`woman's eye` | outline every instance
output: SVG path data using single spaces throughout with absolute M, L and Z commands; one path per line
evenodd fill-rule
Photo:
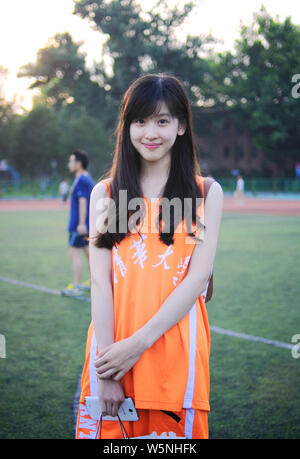
M 142 119 L 138 119 L 137 118 L 136 123 L 138 124 L 142 123 L 141 124 L 145 121 Z
M 164 122 L 160 124 L 167 124 L 168 122 L 168 120 L 164 119 L 160 119 L 159 122 Z

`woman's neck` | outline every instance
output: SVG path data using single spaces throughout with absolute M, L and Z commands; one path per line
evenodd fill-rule
M 141 176 L 140 179 L 140 184 L 142 192 L 142 194 L 150 199 L 151 198 L 157 198 L 161 197 L 162 194 L 168 179 L 168 176 L 159 174 L 161 175 L 155 175 Z
M 142 167 L 140 175 L 140 185 L 144 196 L 152 198 L 151 197 L 155 198 L 160 197 L 167 182 L 169 174 L 170 164 L 170 157 L 166 156 L 159 161 L 155 162 L 142 161 Z

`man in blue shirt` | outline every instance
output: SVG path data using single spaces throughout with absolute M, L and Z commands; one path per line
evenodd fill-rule
M 71 173 L 75 174 L 75 179 L 72 185 L 70 193 L 70 212 L 68 226 L 69 237 L 70 255 L 72 261 L 73 279 L 73 284 L 69 284 L 66 289 L 62 290 L 62 295 L 69 296 L 82 296 L 85 290 L 90 290 L 90 282 L 88 281 L 81 285 L 82 266 L 81 253 L 83 250 L 89 264 L 89 243 L 87 239 L 89 235 L 89 208 L 91 191 L 95 185 L 87 170 L 89 162 L 88 156 L 86 152 L 82 150 L 78 150 L 71 154 L 69 160 L 68 167 Z

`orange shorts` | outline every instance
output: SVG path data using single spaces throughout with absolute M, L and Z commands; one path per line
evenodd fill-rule
M 143 409 L 136 409 L 140 420 L 136 421 L 122 421 L 129 438 L 134 437 L 148 435 L 155 431 L 160 436 L 164 431 L 169 437 L 169 432 L 174 432 L 177 437 L 184 437 L 188 439 L 208 439 L 209 435 L 208 426 L 208 412 L 196 409 L 184 409 L 175 412 L 167 411 Z M 86 410 L 85 404 L 80 403 L 77 418 L 76 439 L 95 439 L 97 430 L 98 422 L 90 418 Z M 124 439 L 119 421 L 113 421 L 103 420 L 101 430 L 101 439 Z M 100 436 L 100 428 L 97 436 Z

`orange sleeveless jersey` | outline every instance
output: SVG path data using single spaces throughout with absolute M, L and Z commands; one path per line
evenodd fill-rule
M 141 357 L 129 372 L 125 374 L 121 381 L 126 397 L 132 397 L 136 407 L 141 409 L 168 410 L 178 411 L 187 408 L 210 411 L 209 398 L 209 368 L 210 334 L 205 302 L 204 302 L 207 286 L 205 291 L 195 302 L 189 313 L 155 342 Z M 151 319 L 178 284 L 184 279 L 195 244 L 194 240 L 185 232 L 174 232 L 174 244 L 167 246 L 159 240 L 158 231 L 150 232 L 158 214 L 158 200 L 152 202 L 144 196 L 147 212 L 139 234 L 135 232 L 126 237 L 112 249 L 112 281 L 114 300 L 114 334 L 115 342 L 129 337 Z M 84 396 L 97 395 L 97 382 L 94 364 L 94 359 L 99 354 L 92 322 L 91 321 L 87 338 L 85 362 L 82 375 L 80 403 L 84 403 Z M 203 200 L 197 212 L 204 224 L 204 204 Z M 203 197 L 204 185 L 204 177 L 196 176 L 197 183 L 201 188 Z M 110 197 L 109 179 L 104 179 L 108 193 Z M 192 223 L 192 230 L 196 228 Z

